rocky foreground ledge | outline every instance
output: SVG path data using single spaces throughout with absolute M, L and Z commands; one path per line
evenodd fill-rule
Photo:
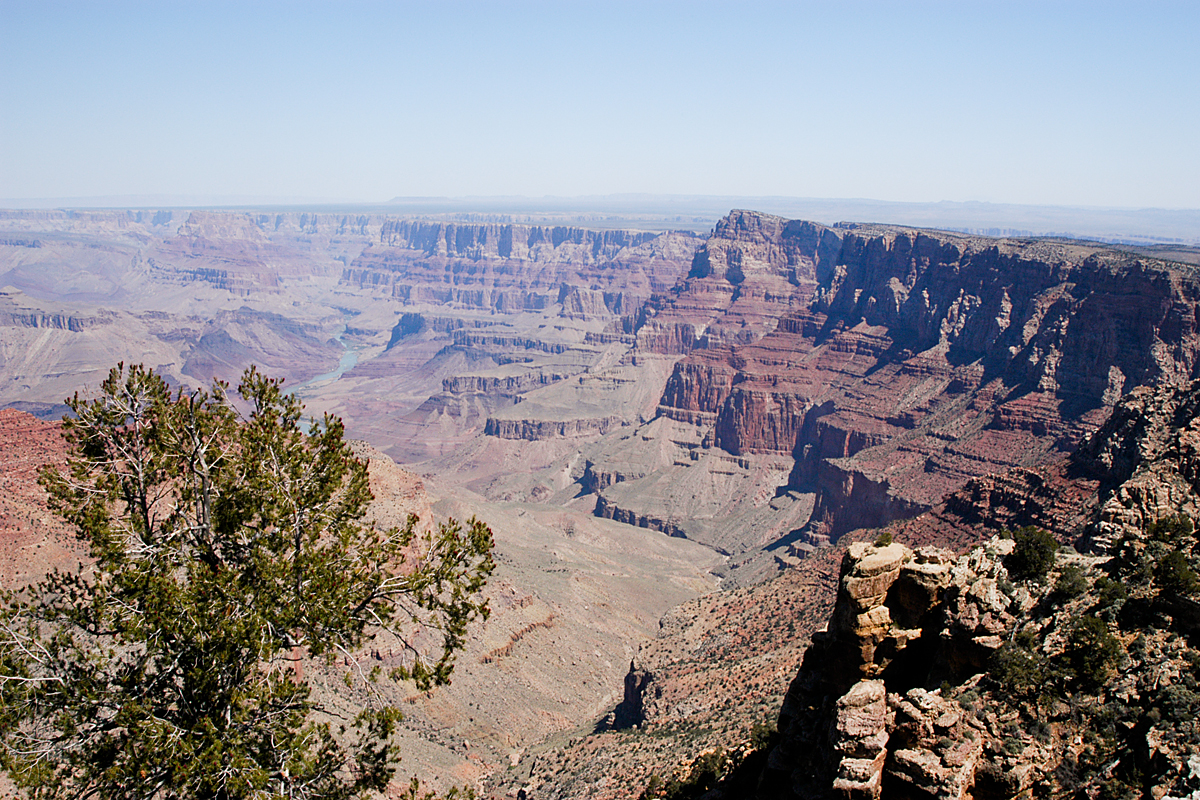
M 1045 574 L 1017 580 L 1020 543 L 999 536 L 959 557 L 940 548 L 851 543 L 843 561 L 838 597 L 827 628 L 816 635 L 783 704 L 779 720 L 781 737 L 757 786 L 761 798 L 1010 798 L 1022 796 L 1195 797 L 1200 789 L 1200 734 L 1195 717 L 1200 708 L 1200 655 L 1187 641 L 1197 633 L 1197 603 L 1161 568 L 1170 553 L 1186 552 L 1189 565 L 1195 534 L 1178 518 L 1137 539 L 1126 538 L 1113 555 L 1084 555 L 1060 550 Z M 1182 582 L 1195 594 L 1195 572 Z M 1136 579 L 1150 562 L 1152 578 Z
M 1018 615 L 1036 602 L 1026 588 L 1001 583 L 1004 573 L 1001 559 L 1012 550 L 1013 541 L 997 539 L 957 560 L 950 551 L 929 547 L 914 551 L 900 544 L 878 546 L 865 542 L 851 543 L 843 563 L 839 595 L 828 627 L 817 634 L 786 697 L 779 722 L 784 739 L 771 755 L 764 789 L 769 794 L 803 796 L 879 797 L 885 782 L 935 797 L 960 798 L 971 788 L 988 739 L 986 726 L 940 689 L 930 691 L 918 685 L 940 675 L 983 673 L 989 656 L 1000 648 Z M 944 621 L 930 618 L 941 605 L 949 611 Z

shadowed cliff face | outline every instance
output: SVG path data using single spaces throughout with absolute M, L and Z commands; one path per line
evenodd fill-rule
M 1192 269 L 1112 252 L 1089 252 L 1085 246 L 1029 242 L 984 242 L 867 227 L 845 234 L 838 266 L 828 281 L 822 283 L 813 310 L 825 314 L 827 325 L 886 327 L 891 344 L 884 357 L 896 359 L 908 352 L 944 351 L 945 361 L 954 366 L 977 362 L 984 367 L 982 382 L 995 375 L 1019 389 L 1050 392 L 1068 402 L 1065 412 L 1076 414 L 1100 405 L 1111 405 L 1125 387 L 1190 378 L 1195 363 L 1198 283 Z
M 660 402 L 659 416 L 704 429 L 704 446 L 741 456 L 794 458 L 789 479 L 775 492 L 813 495 L 813 513 L 791 546 L 795 554 L 857 527 L 872 527 L 925 511 L 972 477 L 1040 463 L 1071 448 L 1103 419 L 1121 394 L 1138 385 L 1178 384 L 1195 376 L 1200 348 L 1200 282 L 1193 268 L 1078 242 L 1000 240 L 875 225 L 825 226 L 734 211 L 695 256 L 689 276 L 669 295 L 652 300 L 636 333 L 641 350 L 686 353 L 668 380 Z

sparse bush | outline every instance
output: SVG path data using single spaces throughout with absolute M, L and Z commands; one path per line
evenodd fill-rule
M 1178 550 L 1173 550 L 1160 558 L 1154 570 L 1154 580 L 1161 593 L 1169 596 L 1180 597 L 1185 597 L 1195 592 L 1200 584 L 1186 557 Z
M 1087 589 L 1088 585 L 1084 571 L 1078 565 L 1067 565 L 1060 573 L 1054 587 L 1054 593 L 1065 598 L 1073 598 L 1082 595 Z
M 1128 592 L 1124 584 L 1103 575 L 1095 583 L 1100 607 L 1105 608 L 1113 606 L 1127 598 Z
M 477 796 L 474 788 L 452 786 L 443 796 L 431 791 L 422 792 L 419 780 L 413 776 L 406 791 L 396 796 L 397 800 L 476 800 Z
M 686 788 L 698 790 L 694 794 L 700 794 L 716 786 L 727 766 L 727 759 L 724 750 L 719 749 L 701 754 L 694 763 L 685 784 Z M 680 793 L 679 797 L 692 796 L 691 794 Z
M 992 679 L 1009 693 L 1024 698 L 1039 698 L 1045 693 L 1053 676 L 1050 662 L 1045 656 L 1035 650 L 1025 641 L 1018 640 L 1006 643 L 993 654 L 989 663 L 988 672 Z
M 877 537 L 874 543 L 875 547 L 884 547 L 890 545 L 893 541 L 893 537 L 890 530 L 883 530 Z
M 648 800 L 652 798 L 660 797 L 663 783 L 662 778 L 656 773 L 651 774 L 644 790 L 640 796 L 640 800 Z
M 1184 659 L 1188 664 L 1190 669 L 1190 673 L 1185 677 L 1194 681 L 1200 676 L 1200 654 L 1195 650 L 1189 650 L 1184 655 Z
M 1097 688 L 1108 681 L 1120 660 L 1123 651 L 1120 642 L 1112 635 L 1104 621 L 1094 616 L 1083 616 L 1076 621 L 1070 631 L 1065 655 L 1068 663 L 1077 680 L 1086 687 Z
M 755 723 L 752 727 L 751 732 L 751 746 L 756 750 L 760 750 L 767 749 L 773 746 L 777 736 L 777 730 L 774 724 Z
M 1027 526 L 1012 533 L 1016 544 L 1013 551 L 1005 560 L 1005 565 L 1011 578 L 1015 580 L 1031 580 L 1044 578 L 1053 564 L 1058 547 L 1057 541 L 1047 532 L 1031 526 Z
M 1125 800 L 1140 797 L 1141 795 L 1137 788 L 1132 787 L 1119 780 L 1114 779 L 1112 780 L 1107 780 L 1101 783 L 1097 792 L 1097 800 Z
M 1179 685 L 1172 685 L 1168 684 L 1160 689 L 1155 700 L 1165 717 L 1172 722 L 1175 727 L 1188 720 L 1195 719 L 1200 712 L 1200 693 Z
M 1184 514 L 1177 514 L 1172 516 L 1159 519 L 1148 524 L 1145 529 L 1148 538 L 1152 540 L 1172 544 L 1183 542 L 1192 536 L 1194 529 L 1193 521 Z
M 665 782 L 656 775 L 652 775 L 644 791 L 640 796 L 641 800 L 689 800 L 699 797 L 716 786 L 731 764 L 725 750 L 717 749 L 699 755 L 693 763 L 687 776 L 683 779 L 675 778 Z

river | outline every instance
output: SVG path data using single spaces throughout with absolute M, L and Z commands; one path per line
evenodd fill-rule
M 337 335 L 336 340 L 341 344 L 345 351 L 341 357 L 337 367 L 331 371 L 314 377 L 296 386 L 287 389 L 287 393 L 302 395 L 304 391 L 316 386 L 335 381 L 357 364 L 358 358 L 358 351 L 348 346 L 343 339 L 344 332 Z

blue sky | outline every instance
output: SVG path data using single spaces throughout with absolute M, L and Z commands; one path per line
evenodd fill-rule
M 1200 2 L 1011 2 L 440 2 L 72 2 L 0 0 L 0 198 L 148 195 L 239 196 L 376 202 L 399 196 L 656 194 L 761 195 L 1200 209 Z

